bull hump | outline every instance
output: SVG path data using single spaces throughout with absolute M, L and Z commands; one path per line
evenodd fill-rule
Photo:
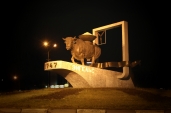
M 88 41 L 85 41 L 85 45 L 84 50 L 85 58 L 92 58 L 90 57 L 94 56 L 95 52 L 95 47 L 92 42 Z
M 88 47 L 92 48 L 94 46 L 92 42 L 90 41 L 85 41 L 81 40 L 79 41 L 78 42 L 78 46 L 86 48 L 90 48 Z
M 77 60 L 81 60 L 82 58 L 89 59 L 90 59 L 94 56 L 96 60 L 100 55 L 101 53 L 101 49 L 97 46 L 94 45 L 90 42 L 85 42 L 81 44 L 76 43 L 78 44 L 75 44 L 71 51 L 71 53 Z

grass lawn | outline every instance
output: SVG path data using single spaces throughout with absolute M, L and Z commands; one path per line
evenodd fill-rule
M 146 110 L 144 109 L 151 110 L 166 110 L 171 109 L 171 90 L 143 88 L 130 88 L 132 89 L 126 88 L 57 88 L 53 89 L 43 89 L 24 91 L 8 93 L 1 93 L 0 96 L 0 108 L 23 108 L 21 109 L 28 108 L 52 108 L 50 109 L 57 108 L 68 108 L 79 109 L 77 108 L 84 109 L 88 108 L 91 109 L 117 109 L 117 110 L 121 109 L 130 110 L 141 109 Z

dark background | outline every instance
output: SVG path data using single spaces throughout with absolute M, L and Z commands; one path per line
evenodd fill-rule
M 23 1 L 16 1 L 4 2 L 1 11 L 1 29 L 2 33 L 1 38 L 1 64 L 2 70 L 0 76 L 1 90 L 11 89 L 16 84 L 20 84 L 21 89 L 30 89 L 35 87 L 42 87 L 47 81 L 47 74 L 44 70 L 44 64 L 47 60 L 47 51 L 43 44 L 45 40 L 58 44 L 58 48 L 50 50 L 50 60 L 57 60 L 70 61 L 71 53 L 65 49 L 65 45 L 62 39 L 63 37 L 72 36 L 78 36 L 86 32 L 92 33 L 92 29 L 106 25 L 122 21 L 128 21 L 129 54 L 130 61 L 141 60 L 141 65 L 131 68 L 134 75 L 135 83 L 137 87 L 146 87 L 163 88 L 167 89 L 171 88 L 171 84 L 169 82 L 169 74 L 159 74 L 159 61 L 158 57 L 159 53 L 158 44 L 159 39 L 158 32 L 161 14 L 157 7 L 162 4 L 156 2 L 154 3 L 149 2 L 132 0 L 126 1 L 119 0 L 111 1 L 73 1 L 60 0 L 54 1 L 49 0 L 47 1 L 32 1 L 27 0 Z M 102 53 L 99 59 L 100 62 L 111 61 L 122 61 L 121 38 L 121 28 L 118 28 L 107 31 L 107 41 L 106 45 L 101 45 Z M 12 79 L 14 75 L 19 76 L 18 83 Z

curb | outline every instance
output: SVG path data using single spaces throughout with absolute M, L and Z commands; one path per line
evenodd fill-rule
M 10 109 L 6 108 L 2 108 L 1 110 L 0 108 L 0 113 L 171 113 L 171 110 L 115 110 L 99 109 L 16 109 L 14 108 Z

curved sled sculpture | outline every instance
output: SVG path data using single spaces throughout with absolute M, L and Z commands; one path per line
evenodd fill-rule
M 78 64 L 73 63 L 64 61 L 49 61 L 51 62 L 46 62 L 44 66 L 44 70 L 47 71 L 54 71 L 62 76 L 75 88 L 97 88 L 118 87 L 126 87 L 133 88 L 134 86 L 134 85 L 131 78 L 130 77 L 124 80 L 119 79 L 116 77 L 123 74 L 120 72 L 113 71 L 104 69 L 97 68 L 95 67 L 85 66 Z

